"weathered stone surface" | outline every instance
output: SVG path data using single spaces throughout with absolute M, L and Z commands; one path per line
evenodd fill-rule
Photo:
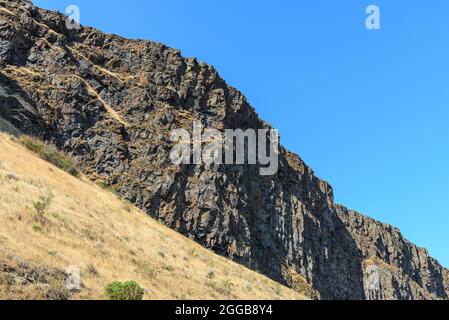
M 2 116 L 22 130 L 52 142 L 78 159 L 80 165 L 89 177 L 110 187 L 158 220 L 220 254 L 300 290 L 307 290 L 314 298 L 329 299 L 447 299 L 449 291 L 449 273 L 423 250 L 406 241 L 397 230 L 334 204 L 332 187 L 315 176 L 312 170 L 297 156 L 281 147 L 279 170 L 275 176 L 259 176 L 259 165 L 173 166 L 168 155 L 171 149 L 170 130 L 177 128 L 191 128 L 193 120 L 200 120 L 204 126 L 220 129 L 271 128 L 256 113 L 239 91 L 227 85 L 214 68 L 192 58 L 183 58 L 179 51 L 154 42 L 125 39 L 86 27 L 67 31 L 62 14 L 38 9 L 26 0 L 0 1 L 0 87 L 0 111 Z
M 20 259 L 12 257 L 9 257 L 7 261 L 0 261 L 0 295 L 7 293 L 7 298 L 12 300 L 29 299 L 62 300 L 67 300 L 71 297 L 72 293 L 65 287 L 65 283 L 68 276 L 65 272 L 57 269 L 38 267 Z

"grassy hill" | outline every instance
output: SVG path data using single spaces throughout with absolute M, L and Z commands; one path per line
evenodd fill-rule
M 152 219 L 139 210 L 81 176 L 77 178 L 43 160 L 23 146 L 18 139 L 4 133 L 0 134 L 0 299 L 105 299 L 105 286 L 112 281 L 137 281 L 145 290 L 145 299 L 304 299 L 304 296 L 265 277 L 216 255 Z M 70 266 L 76 266 L 81 271 L 82 287 L 78 292 L 69 292 L 65 287 L 65 269 Z

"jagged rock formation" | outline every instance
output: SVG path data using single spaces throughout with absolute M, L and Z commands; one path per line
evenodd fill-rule
M 75 30 L 67 30 L 62 14 L 39 9 L 26 0 L 0 1 L 0 115 L 22 131 L 55 143 L 58 147 L 75 156 L 86 175 L 112 188 L 152 216 L 214 251 L 295 288 L 308 291 L 313 297 L 325 299 L 447 299 L 449 294 L 449 273 L 426 253 L 403 238 L 397 229 L 373 220 L 334 204 L 332 187 L 315 176 L 312 170 L 297 156 L 281 147 L 278 173 L 273 176 L 259 176 L 259 165 L 224 165 L 208 167 L 197 165 L 176 166 L 171 163 L 169 153 L 173 145 L 170 139 L 170 131 L 177 128 L 191 128 L 193 120 L 201 121 L 204 126 L 219 129 L 270 128 L 257 115 L 241 93 L 224 82 L 213 68 L 193 58 L 183 58 L 180 52 L 158 43 L 136 40 L 128 40 L 85 27 Z

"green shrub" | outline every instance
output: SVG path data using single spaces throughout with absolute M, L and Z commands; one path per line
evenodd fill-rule
M 39 202 L 34 202 L 33 205 L 39 215 L 43 215 L 45 213 L 46 205 L 45 203 L 38 201 Z
M 45 196 L 40 196 L 38 201 L 34 202 L 33 201 L 33 206 L 39 216 L 43 216 L 45 213 L 45 212 L 50 205 L 53 197 L 53 195 L 50 191 L 49 194 Z
M 106 287 L 106 295 L 112 300 L 142 300 L 144 295 L 144 289 L 139 286 L 135 281 L 121 282 L 116 281 L 116 282 L 109 283 Z
M 36 232 L 41 232 L 42 230 L 42 226 L 39 224 L 33 224 L 32 229 Z
M 27 148 L 41 157 L 42 159 L 51 163 L 75 177 L 79 177 L 79 172 L 76 168 L 74 160 L 64 153 L 60 151 L 54 146 L 43 142 L 38 139 L 28 136 L 23 135 L 18 140 Z

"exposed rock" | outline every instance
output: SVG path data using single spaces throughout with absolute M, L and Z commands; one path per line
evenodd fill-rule
M 173 145 L 170 141 L 170 130 L 177 128 L 191 128 L 193 120 L 200 121 L 205 126 L 220 129 L 271 128 L 261 120 L 242 94 L 225 83 L 214 68 L 192 58 L 183 58 L 179 51 L 154 42 L 125 39 L 86 27 L 67 31 L 62 14 L 39 9 L 26 0 L 0 1 L 0 115 L 22 130 L 52 142 L 74 156 L 89 177 L 110 187 L 155 218 L 214 251 L 295 288 L 307 289 L 313 297 L 325 299 L 447 299 L 449 291 L 449 273 L 423 250 L 404 240 L 398 230 L 365 217 L 334 204 L 332 187 L 315 176 L 313 172 L 300 158 L 281 147 L 278 172 L 273 176 L 259 176 L 259 165 L 224 165 L 207 167 L 198 165 L 173 166 L 168 155 Z
M 59 270 L 39 267 L 33 265 L 26 261 L 16 258 L 12 258 L 5 261 L 0 261 L 0 299 L 29 299 L 62 300 L 66 300 L 70 298 L 71 292 L 65 287 L 65 283 L 67 276 L 64 272 Z

